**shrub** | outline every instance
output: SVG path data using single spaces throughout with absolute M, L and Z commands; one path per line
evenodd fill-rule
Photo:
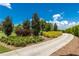
M 23 22 L 23 27 L 22 25 L 18 25 L 15 29 L 15 33 L 19 36 L 26 36 L 30 35 L 30 22 L 31 21 L 27 20 Z
M 9 45 L 13 45 L 17 47 L 22 47 L 28 45 L 26 44 L 37 43 L 43 40 L 41 37 L 37 36 L 29 36 L 25 37 L 19 36 L 10 36 L 8 37 L 2 37 L 0 40 L 1 41 L 8 44 Z
M 27 20 L 23 22 L 23 29 L 26 34 L 24 35 L 30 35 L 30 22 L 31 21 Z
M 47 32 L 43 32 L 43 36 L 50 38 L 55 38 L 63 34 L 61 33 L 63 32 L 55 31 L 49 31 Z
M 26 29 L 18 29 L 20 28 L 16 29 L 15 33 L 19 36 L 26 36 L 30 35 L 30 30 Z

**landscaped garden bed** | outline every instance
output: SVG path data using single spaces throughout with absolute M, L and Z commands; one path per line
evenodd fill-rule
M 25 37 L 19 36 L 11 36 L 7 37 L 2 37 L 0 40 L 0 41 L 5 43 L 9 45 L 12 45 L 18 47 L 22 47 L 27 45 L 28 44 L 37 43 L 41 41 L 43 41 L 43 39 L 41 37 L 37 36 L 29 36 Z
M 56 22 L 53 26 L 53 30 L 52 28 L 52 24 L 50 23 L 45 22 L 47 21 L 41 20 L 40 19 L 37 13 L 35 13 L 32 17 L 32 21 L 29 21 L 28 19 L 23 22 L 22 24 L 19 24 L 16 26 L 15 27 L 10 17 L 8 16 L 7 16 L 1 25 L 0 36 L 0 42 L 6 45 L 6 47 L 10 46 L 11 48 L 11 46 L 15 48 L 16 49 L 22 47 L 26 47 L 24 46 L 30 45 L 34 43 L 37 43 L 49 40 L 52 38 L 56 38 L 61 35 L 62 35 L 62 32 L 58 31 L 58 28 Z M 2 46 L 4 46 L 3 44 Z
M 6 43 L 7 45 L 11 45 L 16 47 L 23 47 L 33 43 L 38 43 L 38 42 L 42 42 L 44 40 L 44 41 L 48 41 L 49 40 L 49 37 L 51 39 L 51 38 L 55 38 L 59 36 L 62 35 L 62 32 L 59 31 L 48 31 L 48 32 L 43 32 L 42 36 L 16 36 L 16 35 L 11 35 L 11 36 L 7 37 L 4 35 L 0 39 L 0 41 Z M 47 37 L 47 38 L 43 38 L 43 37 Z M 44 36 L 42 37 L 42 36 Z

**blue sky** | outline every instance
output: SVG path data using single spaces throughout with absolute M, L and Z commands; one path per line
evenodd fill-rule
M 62 3 L 64 4 L 60 3 L 10 3 L 12 4 L 8 3 L 0 3 L 0 23 L 4 20 L 6 16 L 11 16 L 12 20 L 14 24 L 19 24 L 23 22 L 23 20 L 29 19 L 30 21 L 32 17 L 32 16 L 34 13 L 38 13 L 38 14 L 41 20 L 42 19 L 43 19 L 47 21 L 48 22 L 54 23 L 55 21 L 57 23 L 60 29 L 64 29 L 68 27 L 73 26 L 77 24 L 79 24 L 79 4 L 77 4 L 73 3 L 75 4 Z

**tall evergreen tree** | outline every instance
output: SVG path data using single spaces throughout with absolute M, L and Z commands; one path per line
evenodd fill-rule
M 13 25 L 10 17 L 8 15 L 5 19 L 5 20 L 2 25 L 3 25 L 3 31 L 7 36 L 11 35 L 11 34 L 13 30 Z
M 58 27 L 56 23 L 54 25 L 54 31 L 57 31 L 58 29 Z
M 40 19 L 37 13 L 34 13 L 33 17 L 32 15 L 32 26 L 33 34 L 35 35 L 39 35 L 40 29 L 40 22 L 39 24 L 40 20 Z

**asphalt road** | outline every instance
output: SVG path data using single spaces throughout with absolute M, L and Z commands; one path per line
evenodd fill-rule
M 30 46 L 19 49 L 12 51 L 0 54 L 2 56 L 49 56 L 51 54 L 55 52 L 59 49 L 63 47 L 71 41 L 74 37 L 72 34 L 68 34 L 64 33 L 63 35 L 57 38 L 50 40 L 48 40 L 48 41 L 37 44 Z

